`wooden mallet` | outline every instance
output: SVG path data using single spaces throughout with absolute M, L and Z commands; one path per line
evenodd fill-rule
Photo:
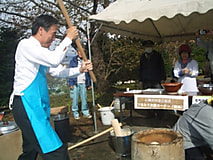
M 76 144 L 72 146 L 68 147 L 67 151 L 68 150 L 71 150 L 77 147 L 90 141 L 95 139 L 96 138 L 101 136 L 113 130 L 113 127 L 111 127 L 107 129 L 91 137 Z
M 116 137 L 122 137 L 123 135 L 120 125 L 118 121 L 118 119 L 113 119 L 111 122 L 115 133 Z
M 62 0 L 57 0 L 60 8 L 61 8 L 61 10 L 64 16 L 69 27 L 72 27 L 73 26 L 70 19 L 66 9 L 64 5 Z M 76 39 L 75 42 L 78 48 L 78 49 L 81 53 L 84 61 L 87 61 L 87 58 L 83 49 L 79 40 L 80 39 Z M 90 70 L 89 72 L 90 76 L 94 83 L 95 81 L 96 83 L 96 78 L 93 72 L 93 71 Z
M 115 128 L 111 127 L 93 136 L 78 143 L 72 146 L 68 147 L 67 151 L 68 150 L 71 150 L 77 147 L 90 141 L 95 139 L 96 138 L 97 138 L 113 130 Z M 122 126 L 122 124 L 120 123 L 117 125 Z

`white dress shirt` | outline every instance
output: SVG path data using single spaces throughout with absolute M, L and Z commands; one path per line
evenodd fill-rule
M 66 53 L 68 46 L 72 43 L 71 39 L 70 39 L 66 37 L 54 51 L 51 51 L 47 48 L 42 47 L 38 40 L 32 36 L 28 39 L 24 39 L 20 41 L 17 48 L 15 58 L 15 73 L 13 89 L 13 93 L 16 95 L 21 95 L 21 92 L 29 86 L 35 78 L 37 74 L 40 65 L 42 65 L 48 67 L 48 71 L 52 76 L 61 77 L 71 77 L 80 74 L 79 69 L 80 68 L 72 68 L 70 69 L 60 64 L 64 57 Z

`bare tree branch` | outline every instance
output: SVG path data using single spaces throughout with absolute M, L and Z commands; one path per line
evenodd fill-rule
M 11 15 L 23 18 L 27 19 L 32 20 L 32 17 L 23 15 L 21 13 L 17 13 L 5 11 L 0 11 L 0 13 L 4 13 L 9 15 L 7 16 Z

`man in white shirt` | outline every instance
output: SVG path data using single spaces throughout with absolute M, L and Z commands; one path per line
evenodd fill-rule
M 41 15 L 35 19 L 32 25 L 32 36 L 28 39 L 21 40 L 17 48 L 15 58 L 15 73 L 13 91 L 14 98 L 13 103 L 13 115 L 16 122 L 22 132 L 23 144 L 23 153 L 19 156 L 19 160 L 36 160 L 38 152 L 44 160 L 68 160 L 69 158 L 66 148 L 57 134 L 51 126 L 50 121 L 50 107 L 48 90 L 47 86 L 46 73 L 49 72 L 52 76 L 63 77 L 73 77 L 92 69 L 92 63 L 89 61 L 83 62 L 81 67 L 71 68 L 70 69 L 60 64 L 64 57 L 68 47 L 73 42 L 71 41 L 78 37 L 78 30 L 74 27 L 67 29 L 67 33 L 65 38 L 54 51 L 47 50 L 55 38 L 58 21 L 50 15 Z

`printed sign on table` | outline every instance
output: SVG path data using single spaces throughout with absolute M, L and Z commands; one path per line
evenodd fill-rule
M 183 111 L 189 108 L 188 103 L 188 96 L 181 96 L 163 95 L 134 95 L 134 108 L 137 109 L 159 109 L 174 110 L 178 110 Z

